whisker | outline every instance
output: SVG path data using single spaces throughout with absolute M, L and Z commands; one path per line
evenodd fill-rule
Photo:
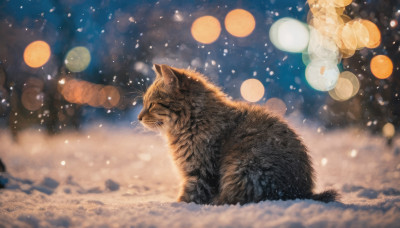
M 137 90 L 139 91 L 133 91 L 125 92 L 124 95 L 126 97 L 133 97 L 131 96 L 139 97 L 143 97 L 144 93 L 145 92 L 141 91 Z
M 135 120 L 136 121 L 132 121 L 130 124 L 134 127 L 141 125 L 139 123 L 139 121 Z

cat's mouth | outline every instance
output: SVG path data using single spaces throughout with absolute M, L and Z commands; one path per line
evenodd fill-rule
M 160 120 L 155 120 L 157 121 L 144 121 L 142 122 L 144 126 L 150 129 L 151 130 L 161 130 L 162 126 L 163 128 L 164 122 Z

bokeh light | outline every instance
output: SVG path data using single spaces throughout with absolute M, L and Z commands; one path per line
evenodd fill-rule
M 343 7 L 347 6 L 352 3 L 353 0 L 332 0 L 333 3 L 334 3 L 336 7 Z M 332 1 L 330 0 L 328 0 L 330 1 Z
M 385 79 L 391 76 L 391 75 L 393 71 L 393 64 L 390 58 L 384 55 L 379 55 L 375 56 L 371 59 L 370 66 L 371 71 L 374 76 L 379 79 Z
M 390 21 L 390 27 L 393 28 L 397 27 L 398 23 L 397 20 L 394 19 Z
M 238 37 L 245 37 L 251 34 L 255 28 L 256 22 L 254 16 L 249 12 L 245 10 L 241 9 L 236 9 L 231 11 L 226 15 L 225 20 L 225 27 L 228 32 L 232 35 Z
M 118 90 L 118 89 L 113 86 L 106 86 L 101 89 L 103 90 L 106 97 L 106 98 L 103 104 L 101 105 L 104 106 L 106 108 L 110 108 L 115 107 L 119 104 L 120 100 L 120 94 Z
M 310 11 L 308 15 L 308 20 L 306 21 L 310 24 L 309 25 L 321 32 L 321 34 L 327 37 L 331 38 L 335 36 L 336 35 L 335 33 L 338 27 L 344 23 L 344 19 L 341 16 L 342 12 L 338 12 L 336 8 L 330 7 L 328 8 L 322 8 L 317 11 Z
M 44 95 L 41 91 L 36 88 L 27 88 L 27 89 L 23 91 L 21 98 L 22 105 L 28 110 L 31 111 L 35 111 L 39 109 L 43 106 L 44 99 Z
M 331 4 L 329 4 L 330 2 L 326 0 L 308 0 L 307 3 L 309 5 L 310 9 L 310 11 L 314 14 L 318 13 L 326 7 L 330 6 L 331 8 Z
M 307 66 L 306 71 L 306 79 L 310 86 L 317 90 L 322 91 L 327 91 L 332 90 L 335 86 L 338 80 L 340 72 L 335 62 L 323 60 L 314 60 Z
M 356 149 L 352 149 L 350 153 L 350 157 L 355 158 L 357 156 L 358 152 Z
M 368 48 L 375 48 L 379 46 L 381 42 L 381 35 L 380 31 L 376 25 L 372 22 L 368 20 L 361 20 L 361 22 L 365 27 L 368 30 L 369 38 L 368 42 L 366 46 Z
M 302 61 L 304 65 L 308 65 L 311 61 L 310 56 L 308 53 L 309 52 L 303 52 L 302 55 Z
M 88 97 L 90 97 L 90 99 L 88 103 L 88 105 L 95 107 L 99 107 L 106 102 L 106 95 L 104 90 L 102 90 L 103 86 L 99 85 L 96 84 L 91 87 L 90 94 Z
M 64 99 L 71 103 L 78 103 L 76 102 L 80 99 L 77 97 L 75 97 L 76 95 L 75 91 L 77 91 L 76 86 L 77 88 L 78 82 L 78 81 L 74 79 L 69 79 L 71 80 L 65 80 L 64 86 L 62 88 L 60 92 L 64 97 Z
M 337 63 L 340 61 L 340 55 L 339 50 L 334 41 L 333 40 L 322 35 L 318 30 L 311 27 L 310 30 L 310 40 L 308 48 L 308 55 L 311 61 L 312 60 L 322 60 L 331 61 Z
M 91 60 L 91 56 L 89 51 L 86 47 L 80 46 L 76 47 L 75 47 L 68 52 L 65 58 L 65 64 L 68 69 L 72 72 L 80 72 L 85 70 L 88 66 Z
M 381 37 L 380 32 L 375 24 L 367 20 L 355 19 L 344 24 L 340 26 L 337 31 L 336 43 L 340 49 L 343 55 L 343 58 L 348 58 L 354 55 L 355 51 L 366 47 L 369 48 L 374 48 L 380 45 Z
M 43 81 L 39 79 L 31 77 L 25 82 L 21 97 L 21 102 L 24 108 L 30 111 L 35 111 L 41 108 L 44 104 L 44 93 L 42 92 L 44 85 Z
M 357 49 L 358 44 L 357 43 L 357 36 L 354 31 L 352 26 L 348 23 L 346 23 L 338 28 L 336 40 L 336 43 L 342 54 L 343 59 L 344 58 L 348 58 L 352 57 Z
M 25 62 L 29 67 L 36 68 L 43 66 L 49 59 L 51 54 L 51 50 L 49 45 L 46 42 L 39 40 L 31 43 L 25 48 L 23 56 Z
M 353 20 L 348 16 L 344 14 L 344 8 L 352 2 L 351 0 L 310 0 L 306 2 L 309 4 L 310 10 L 307 16 L 307 21 L 312 28 L 318 32 L 311 32 L 310 36 L 309 50 L 308 48 L 311 60 L 316 54 L 319 58 L 326 59 L 331 59 L 335 56 L 337 56 L 339 62 L 342 58 L 349 58 L 353 56 L 356 51 L 366 47 L 369 48 L 374 48 L 380 45 L 381 35 L 379 30 L 375 24 L 370 21 L 358 18 Z
M 337 11 L 341 9 L 341 11 L 345 10 L 342 8 L 351 4 L 353 0 L 308 0 L 307 2 L 310 6 L 310 10 L 314 13 L 316 13 L 327 8 L 332 9 L 336 8 Z
M 103 107 L 108 109 L 112 108 L 117 107 L 120 103 L 121 96 L 119 91 L 116 87 L 108 85 L 109 86 L 105 86 L 84 81 L 73 79 L 64 78 L 59 80 L 59 92 L 63 95 L 64 99 L 71 103 L 82 104 L 87 104 L 93 107 Z
M 344 101 L 349 99 L 351 97 L 353 90 L 353 86 L 350 80 L 347 80 L 349 79 L 339 77 L 339 78 L 335 87 L 333 90 L 329 91 L 329 93 L 333 99 L 340 101 Z
M 291 18 L 282 18 L 274 23 L 271 27 L 269 32 L 269 36 L 271 41 L 278 49 L 289 52 L 293 52 L 298 53 L 302 52 L 306 49 L 309 42 L 310 34 L 309 36 L 309 31 L 306 25 L 299 21 Z
M 345 72 L 340 73 L 338 81 L 334 89 L 329 91 L 329 95 L 335 100 L 340 101 L 345 101 L 356 95 L 359 91 L 360 85 L 358 78 L 352 73 L 348 71 L 343 71 Z
M 361 20 L 354 20 L 350 22 L 349 23 L 355 34 L 357 39 L 357 50 L 361 49 L 368 46 L 370 40 L 369 36 L 369 32 L 367 28 L 362 22 Z
M 85 104 L 89 104 L 95 94 L 93 91 L 94 84 L 85 81 L 81 81 L 80 86 L 80 87 L 82 91 L 81 96 L 80 103 Z
M 348 50 L 340 47 L 344 46 L 341 37 L 344 30 L 347 35 L 348 29 L 343 29 L 345 23 L 350 20 L 343 14 L 343 8 L 337 8 L 337 7 L 334 1 L 320 0 L 312 0 L 307 2 L 310 7 L 310 11 L 307 17 L 307 21 L 311 28 L 310 41 L 308 50 L 312 58 L 318 57 L 326 60 L 328 59 L 332 60 L 337 58 L 339 63 L 341 56 L 338 49 Z
M 287 110 L 287 107 L 285 103 L 281 99 L 277 98 L 273 97 L 275 98 L 272 98 L 268 99 L 264 106 L 270 111 L 273 113 L 277 114 L 279 116 L 284 116 Z
M 326 158 L 322 158 L 321 160 L 321 164 L 322 166 L 326 166 L 328 162 L 328 159 Z
M 388 138 L 392 138 L 394 136 L 395 132 L 395 128 L 393 124 L 391 123 L 387 123 L 383 126 L 382 131 L 382 133 L 384 137 Z
M 265 89 L 263 85 L 259 80 L 252 78 L 253 79 L 248 79 L 244 81 L 241 85 L 240 90 L 242 97 L 246 100 L 250 102 L 256 102 L 260 100 L 264 95 L 265 91 Z
M 197 18 L 193 23 L 191 29 L 191 33 L 194 39 L 199 42 L 201 43 L 208 44 L 212 43 L 216 41 L 220 35 L 221 31 L 221 27 L 220 23 L 217 18 L 216 18 L 212 16 L 204 16 Z

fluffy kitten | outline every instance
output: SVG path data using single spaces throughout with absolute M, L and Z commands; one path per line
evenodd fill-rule
M 161 131 L 167 136 L 171 154 L 184 180 L 178 201 L 193 202 L 201 204 L 230 204 L 256 202 L 264 200 L 312 199 L 327 202 L 335 200 L 338 194 L 332 189 L 319 194 L 313 194 L 314 181 L 313 170 L 307 150 L 297 135 L 280 119 L 259 106 L 229 100 L 221 90 L 206 80 L 204 76 L 196 72 L 170 67 L 166 65 L 153 65 L 157 78 L 144 95 L 143 103 L 144 107 L 138 118 L 149 129 Z

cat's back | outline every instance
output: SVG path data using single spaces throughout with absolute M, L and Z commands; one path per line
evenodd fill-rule
M 251 189 L 252 195 L 239 197 L 238 202 L 254 201 L 256 202 L 267 199 L 284 199 L 307 198 L 312 195 L 313 181 L 313 170 L 310 159 L 306 148 L 295 132 L 280 118 L 271 114 L 262 107 L 249 105 L 237 102 L 236 107 L 242 113 L 227 136 L 225 142 L 222 146 L 221 155 L 221 168 L 220 172 L 222 177 L 221 182 L 222 189 L 228 189 L 232 191 L 239 186 L 247 186 L 243 189 Z
M 247 143 L 251 143 L 247 146 L 254 148 L 255 147 L 262 147 L 266 149 L 274 149 L 283 152 L 287 149 L 291 149 L 299 147 L 298 149 L 305 150 L 305 149 L 301 141 L 297 135 L 286 123 L 283 119 L 273 114 L 261 106 L 246 104 L 248 103 L 237 102 L 234 107 L 242 114 L 233 124 L 234 126 L 230 136 L 232 143 L 238 143 L 242 144 Z

